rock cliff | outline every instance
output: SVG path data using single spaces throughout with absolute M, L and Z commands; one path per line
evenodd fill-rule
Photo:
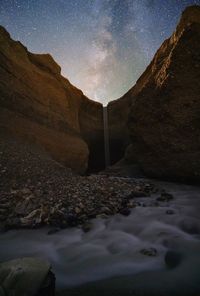
M 191 6 L 184 11 L 176 30 L 170 38 L 165 41 L 155 55 L 153 60 L 144 73 L 139 79 L 136 84 L 121 100 L 126 102 L 129 99 L 132 105 L 128 123 L 132 143 L 131 152 L 129 147 L 129 160 L 138 164 L 148 176 L 163 177 L 172 179 L 200 181 L 200 6 Z
M 53 158 L 80 173 L 86 172 L 88 165 L 88 158 L 91 165 L 95 162 L 93 160 L 96 149 L 96 144 L 94 140 L 97 138 L 100 144 L 98 147 L 103 147 L 103 137 L 102 107 L 101 104 L 91 101 L 86 97 L 66 79 L 61 74 L 61 69 L 49 54 L 32 54 L 19 42 L 12 40 L 8 32 L 2 27 L 0 27 L 0 127 L 12 134 L 17 135 L 27 141 L 35 143 L 43 147 L 51 154 Z M 103 148 L 102 149 L 99 156 L 103 158 Z
M 125 155 L 126 162 L 138 164 L 145 174 L 155 177 L 162 177 L 183 180 L 200 180 L 200 60 L 200 6 L 191 6 L 185 10 L 175 31 L 169 39 L 165 40 L 144 73 L 139 79 L 134 87 L 118 100 L 108 103 L 108 117 L 110 141 L 111 160 L 112 164 L 122 157 L 127 146 L 131 143 Z M 104 164 L 103 123 L 103 110 L 101 104 L 91 101 L 61 75 L 61 69 L 49 54 L 32 54 L 19 42 L 13 41 L 4 28 L 0 26 L 0 128 L 31 143 L 37 144 L 45 148 L 53 158 L 80 173 L 86 172 L 89 163 L 89 170 L 103 169 Z
M 108 110 L 108 120 L 109 134 L 110 150 L 110 154 L 111 164 L 114 164 L 122 158 L 128 145 L 130 144 L 130 138 L 129 131 L 127 128 L 128 121 L 132 100 L 131 96 L 126 95 L 121 98 L 117 100 L 113 101 L 109 103 L 107 108 Z

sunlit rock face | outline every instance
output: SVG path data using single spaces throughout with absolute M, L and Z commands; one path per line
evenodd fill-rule
M 0 126 L 8 132 L 16 135 L 30 142 L 33 142 L 42 146 L 51 154 L 53 158 L 80 173 L 84 172 L 88 169 L 89 149 L 93 152 L 93 140 L 97 137 L 101 142 L 100 136 L 103 135 L 102 108 L 101 104 L 91 101 L 79 90 L 72 85 L 68 80 L 61 76 L 59 67 L 50 55 L 46 54 L 32 54 L 19 42 L 13 41 L 3 27 L 0 27 Z
M 132 143 L 132 147 L 131 160 L 139 164 L 147 175 L 158 177 L 164 177 L 183 180 L 200 180 L 200 72 L 200 6 L 193 6 L 186 9 L 176 30 L 172 36 L 162 44 L 151 63 L 132 89 L 125 95 L 124 100 L 130 99 L 132 105 L 129 117 L 129 127 Z

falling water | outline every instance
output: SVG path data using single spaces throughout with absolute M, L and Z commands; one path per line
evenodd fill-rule
M 103 114 L 104 130 L 104 141 L 105 157 L 105 167 L 111 166 L 110 165 L 110 154 L 109 139 L 109 135 L 108 120 L 108 116 L 107 107 L 105 107 L 107 106 L 103 107 Z

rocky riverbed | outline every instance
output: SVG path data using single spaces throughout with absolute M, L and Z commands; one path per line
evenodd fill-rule
M 200 205 L 200 191 L 199 187 L 188 186 L 180 184 L 160 183 L 155 181 L 156 186 L 164 189 L 172 195 L 162 193 L 162 199 L 160 191 L 145 197 L 134 197 L 135 206 L 129 216 L 118 214 L 105 218 L 97 218 L 90 221 L 90 230 L 86 233 L 80 226 L 62 230 L 51 235 L 46 235 L 52 227 L 44 227 L 40 229 L 26 229 L 12 230 L 0 234 L 0 261 L 4 261 L 24 257 L 38 257 L 51 263 L 53 272 L 56 276 L 56 284 L 58 295 L 114 295 L 119 296 L 123 295 L 146 296 L 152 295 L 161 296 L 176 295 L 185 296 L 197 296 L 200 292 L 199 284 L 200 262 L 199 252 L 200 244 L 200 221 L 199 217 Z M 146 179 L 142 183 L 149 183 Z
M 50 225 L 55 227 L 64 228 L 71 226 L 75 226 L 82 223 L 85 230 L 90 226 L 85 224 L 89 219 L 99 217 L 105 218 L 116 213 L 120 213 L 126 216 L 130 214 L 130 208 L 136 207 L 137 203 L 133 198 L 149 196 L 154 192 L 158 190 L 153 184 L 141 181 L 122 178 L 115 178 L 103 176 L 96 176 L 84 177 L 72 176 L 65 179 L 53 180 L 48 180 L 48 182 L 39 182 L 36 187 L 28 184 L 24 187 L 13 188 L 7 191 L 2 191 L 1 195 L 0 216 L 2 222 L 5 228 L 14 228 L 27 227 L 32 228 L 44 225 Z M 162 192 L 163 198 L 168 198 L 166 193 Z
M 44 151 L 13 138 L 5 135 L 1 131 L 0 144 L 0 212 L 1 229 L 6 230 L 16 228 L 35 228 L 48 225 L 53 227 L 52 232 L 65 228 L 73 226 L 81 225 L 85 231 L 90 231 L 90 225 L 89 220 L 95 218 L 104 218 L 117 213 L 127 216 L 130 214 L 130 209 L 135 207 L 138 203 L 134 198 L 148 196 L 160 190 L 161 198 L 166 199 L 171 197 L 150 182 L 135 179 L 115 177 L 107 175 L 102 175 L 80 176 L 73 174 L 71 170 L 67 169 L 51 159 Z M 160 202 L 156 200 L 156 205 Z
M 125 295 L 168 295 L 195 296 L 199 295 L 199 247 L 200 223 L 199 218 L 200 204 L 199 200 L 200 192 L 199 188 L 184 185 L 165 183 L 144 179 L 124 178 L 117 176 L 104 175 L 78 176 L 54 161 L 43 151 L 33 146 L 26 145 L 6 136 L 0 136 L 0 217 L 2 230 L 11 230 L 0 234 L 0 261 L 29 257 L 40 258 L 48 261 L 52 266 L 52 270 L 56 277 L 57 292 L 61 295 Z M 176 253 L 175 257 L 169 257 L 171 250 Z M 58 232 L 62 227 L 67 229 Z
M 127 216 L 130 214 L 130 208 L 136 207 L 139 203 L 134 199 L 140 197 L 147 197 L 159 190 L 151 183 L 133 179 L 129 179 L 117 177 L 101 176 L 95 175 L 87 177 L 73 176 L 65 176 L 61 175 L 45 180 L 40 180 L 36 185 L 32 185 L 32 182 L 17 185 L 8 190 L 2 190 L 0 200 L 0 217 L 3 229 L 22 228 L 36 228 L 40 226 L 50 225 L 54 227 L 53 231 L 60 228 L 65 228 L 73 226 L 81 225 L 85 231 L 89 231 L 90 227 L 89 220 L 96 217 L 104 218 L 117 213 Z M 158 205 L 159 201 L 172 198 L 173 197 L 162 190 L 160 196 L 154 205 Z

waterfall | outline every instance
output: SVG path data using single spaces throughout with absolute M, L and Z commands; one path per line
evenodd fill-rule
M 104 141 L 105 157 L 105 167 L 111 166 L 110 165 L 110 150 L 109 139 L 109 135 L 108 118 L 108 114 L 107 107 L 103 107 L 103 114 L 104 130 Z

